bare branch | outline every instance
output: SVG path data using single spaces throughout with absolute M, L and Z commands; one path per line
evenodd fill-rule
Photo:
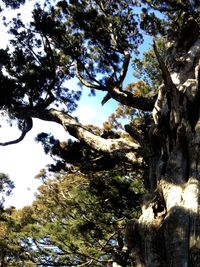
M 165 87 L 167 91 L 171 91 L 173 93 L 175 92 L 173 91 L 177 91 L 176 88 L 175 84 L 173 82 L 169 71 L 166 65 L 165 65 L 164 61 L 159 53 L 155 42 L 154 42 L 153 46 L 155 54 L 159 64 L 162 74 L 162 75 L 164 82 Z
M 124 80 L 128 70 L 128 68 L 130 61 L 130 54 L 128 50 L 125 50 L 124 53 L 124 60 L 120 75 L 119 80 L 119 82 L 120 86 L 121 86 Z
M 115 87 L 114 89 L 109 91 L 111 97 L 122 104 L 127 106 L 139 109 L 145 111 L 151 111 L 153 110 L 156 97 L 155 96 L 151 97 L 144 97 L 135 95 L 132 93 L 127 91 L 123 91 L 118 88 Z
M 91 83 L 84 79 L 80 73 L 80 72 L 77 65 L 78 65 L 76 62 L 76 75 L 79 80 L 84 86 L 95 89 L 103 91 L 105 91 L 105 87 L 104 89 L 103 86 L 98 85 Z M 95 82 L 97 82 L 96 79 Z
M 33 125 L 32 118 L 30 117 L 26 117 L 25 120 L 25 126 L 20 137 L 14 140 L 2 143 L 0 143 L 0 146 L 5 146 L 14 144 L 18 143 L 24 139 L 27 133 L 31 130 Z
M 151 97 L 147 97 L 137 96 L 130 92 L 121 90 L 121 89 L 116 87 L 114 88 L 107 88 L 103 86 L 99 86 L 92 84 L 85 80 L 84 79 L 80 74 L 81 73 L 77 73 L 77 76 L 78 78 L 84 86 L 98 90 L 102 91 L 106 91 L 108 92 L 103 99 L 101 103 L 103 105 L 110 99 L 112 98 L 117 101 L 123 105 L 124 105 L 135 108 L 145 111 L 152 111 L 154 107 L 155 99 L 156 101 L 156 96 Z
M 111 97 L 109 93 L 107 93 L 104 97 L 102 101 L 101 102 L 102 106 L 106 103 L 111 99 Z
M 156 43 L 154 42 L 153 48 L 154 46 L 154 51 L 161 69 L 162 75 L 164 82 L 164 87 L 163 87 L 165 91 L 162 94 L 166 92 L 166 96 L 168 108 L 171 112 L 171 116 L 170 121 L 172 127 L 175 127 L 180 121 L 180 117 L 181 111 L 179 103 L 180 98 L 180 94 L 176 86 L 173 82 L 169 71 L 162 58 L 159 53 L 157 49 Z M 160 95 L 161 97 L 163 96 L 161 95 Z
M 108 244 L 109 244 L 110 240 L 114 238 L 114 237 L 117 233 L 118 232 L 114 232 L 114 234 L 113 232 L 107 240 L 106 239 L 105 245 L 104 243 L 100 250 L 101 251 L 103 251 Z
M 165 95 L 165 91 L 166 91 L 163 83 L 159 88 L 158 91 L 158 96 L 154 106 L 154 108 L 152 112 L 152 114 L 155 124 L 158 124 L 159 123 L 159 119 L 161 115 L 161 109 L 162 109 L 164 105 Z

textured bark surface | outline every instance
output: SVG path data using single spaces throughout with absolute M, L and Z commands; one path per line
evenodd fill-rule
M 149 161 L 150 170 L 149 175 L 149 194 L 144 197 L 142 209 L 142 214 L 139 220 L 130 222 L 128 229 L 128 238 L 127 240 L 129 247 L 133 252 L 135 260 L 133 266 L 157 267 L 158 266 L 189 267 L 200 266 L 200 230 L 199 201 L 200 177 L 200 70 L 200 39 L 198 35 L 192 39 L 193 41 L 187 49 L 174 44 L 168 48 L 167 55 L 167 60 L 164 61 L 160 56 L 155 45 L 154 46 L 155 53 L 161 69 L 163 78 L 163 83 L 160 87 L 153 114 L 155 124 L 151 134 L 156 140 L 160 140 L 154 145 L 161 146 L 155 150 L 151 142 L 153 155 Z

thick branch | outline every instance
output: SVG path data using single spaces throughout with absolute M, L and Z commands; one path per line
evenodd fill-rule
M 27 117 L 25 120 L 25 126 L 20 137 L 14 140 L 2 143 L 0 143 L 0 146 L 5 146 L 14 144 L 18 143 L 24 139 L 26 135 L 32 128 L 33 124 L 32 119 L 31 117 Z
M 103 105 L 111 98 L 112 98 L 122 104 L 128 106 L 139 109 L 145 111 L 152 111 L 154 107 L 155 99 L 157 98 L 153 97 L 145 97 L 137 96 L 130 92 L 121 90 L 121 89 L 116 87 L 114 88 L 113 89 L 111 85 L 110 88 L 100 84 L 99 82 L 99 85 L 90 82 L 85 79 L 82 76 L 79 70 L 78 71 L 78 67 L 76 64 L 76 73 L 77 77 L 82 84 L 87 87 L 90 88 L 101 91 L 106 91 L 108 92 L 102 101 L 102 105 Z M 120 85 L 122 83 L 125 77 L 127 72 L 130 59 L 130 56 L 128 52 L 123 52 L 125 53 L 125 57 L 120 76 L 119 81 Z M 96 80 L 93 82 L 97 82 Z
M 145 159 L 151 156 L 151 153 L 149 145 L 139 132 L 131 125 L 128 125 L 128 124 L 124 126 L 126 132 L 138 142 L 143 149 L 144 153 L 143 154 Z
M 133 137 L 137 142 L 142 143 L 143 141 L 143 139 L 139 132 L 132 126 L 128 124 L 124 126 L 125 129 L 127 133 L 129 133 L 131 137 Z
M 156 96 L 150 97 L 146 98 L 148 97 L 137 96 L 130 92 L 120 90 L 120 88 L 115 87 L 115 88 L 108 90 L 110 91 L 106 94 L 101 103 L 103 105 L 109 100 L 112 98 L 117 101 L 123 105 L 124 105 L 145 111 L 151 111 L 153 110 L 156 98 Z
M 111 98 L 110 94 L 108 92 L 104 97 L 102 101 L 101 102 L 102 106 L 108 102 Z
M 170 122 L 172 127 L 175 127 L 180 121 L 181 111 L 179 103 L 180 95 L 178 90 L 176 86 L 173 82 L 169 71 L 162 58 L 159 53 L 157 49 L 156 43 L 154 42 L 153 48 L 154 46 L 154 51 L 161 69 L 162 75 L 164 82 L 164 89 L 166 93 L 168 107 L 171 112 Z
M 130 136 L 132 137 L 142 146 L 146 145 L 146 143 L 144 139 L 140 133 L 131 125 L 128 124 L 124 126 L 126 132 L 129 133 Z
M 121 159 L 132 164 L 142 165 L 142 158 L 137 156 L 137 152 L 139 152 L 140 146 L 132 142 L 127 139 L 122 138 L 116 139 L 105 139 L 99 136 L 98 136 L 91 132 L 75 119 L 71 116 L 60 111 L 53 109 L 48 110 L 39 111 L 33 110 L 26 110 L 25 113 L 33 117 L 48 121 L 53 121 L 62 125 L 66 131 L 68 131 L 70 135 L 85 143 L 89 147 L 94 150 L 101 153 L 109 154 L 111 158 Z
M 162 75 L 164 81 L 165 89 L 169 94 L 170 92 L 172 97 L 173 96 L 172 100 L 173 99 L 175 103 L 178 103 L 178 98 L 177 100 L 178 95 L 178 91 L 175 85 L 172 80 L 170 73 L 161 56 L 159 53 L 155 41 L 153 45 L 153 46 L 155 54 L 159 64 L 162 74 Z
M 175 86 L 171 78 L 169 71 L 162 58 L 158 51 L 155 41 L 153 45 L 153 46 L 155 54 L 159 64 L 162 74 L 162 75 L 166 89 L 169 90 L 173 90 L 171 89 L 175 87 Z
M 139 109 L 145 111 L 152 111 L 154 107 L 155 99 L 156 99 L 155 96 L 151 97 L 147 97 L 137 96 L 132 93 L 127 91 L 123 91 L 118 88 L 115 88 L 109 92 L 111 97 L 122 104 L 127 106 Z

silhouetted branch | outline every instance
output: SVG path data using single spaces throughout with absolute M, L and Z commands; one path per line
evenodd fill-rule
M 25 126 L 20 137 L 14 140 L 2 143 L 0 143 L 0 146 L 5 146 L 14 144 L 18 143 L 24 139 L 26 135 L 32 128 L 33 124 L 32 119 L 31 117 L 27 117 L 25 120 Z

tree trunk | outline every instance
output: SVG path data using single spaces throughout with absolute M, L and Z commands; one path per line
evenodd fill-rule
M 155 44 L 154 49 L 162 72 L 163 80 L 158 97 L 153 114 L 156 124 L 152 126 L 149 139 L 152 153 L 152 157 L 149 160 L 149 193 L 145 195 L 142 205 L 142 214 L 138 221 L 134 220 L 127 225 L 127 242 L 129 248 L 132 252 L 134 260 L 133 266 L 150 267 L 164 266 L 183 267 L 195 267 L 200 266 L 200 218 L 199 214 L 200 162 L 200 70 L 200 40 L 197 35 L 192 38 L 188 38 L 190 43 L 179 44 L 178 42 L 174 45 L 168 48 L 166 60 L 165 61 L 160 57 Z

